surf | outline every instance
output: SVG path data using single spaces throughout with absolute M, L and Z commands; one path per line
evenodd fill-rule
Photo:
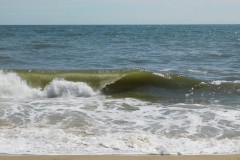
M 85 83 L 81 82 L 74 82 L 68 81 L 63 79 L 55 78 L 48 84 L 42 90 L 40 87 L 36 88 L 29 86 L 26 81 L 22 79 L 15 73 L 9 72 L 11 73 L 6 73 L 2 71 L 0 71 L 0 98 L 46 98 L 67 97 L 86 97 L 93 96 L 95 93 L 92 88 Z
M 91 70 L 87 71 L 75 70 L 55 71 L 49 70 L 5 70 L 0 72 L 0 77 L 1 85 L 0 92 L 0 97 L 46 97 L 50 98 L 66 96 L 85 97 L 91 96 L 97 93 L 118 98 L 130 97 L 140 99 L 151 101 L 154 100 L 170 100 L 185 101 L 188 99 L 192 99 L 201 102 L 206 102 L 210 100 L 225 100 L 229 98 L 229 100 L 240 95 L 240 82 L 235 80 L 233 81 L 220 80 L 208 81 L 191 77 L 176 74 L 155 72 L 143 69 L 127 69 L 125 70 Z

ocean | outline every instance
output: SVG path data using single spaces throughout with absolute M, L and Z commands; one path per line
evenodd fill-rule
M 224 154 L 240 154 L 240 25 L 71 25 L 29 26 L 3 25 L 0 28 L 0 154 L 72 155 L 127 154 L 171 154 L 175 155 Z

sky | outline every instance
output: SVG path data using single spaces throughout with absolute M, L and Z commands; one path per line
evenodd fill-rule
M 31 25 L 60 24 L 66 25 L 69 24 L 83 25 L 94 24 L 240 24 L 240 0 L 0 0 L 0 25 Z

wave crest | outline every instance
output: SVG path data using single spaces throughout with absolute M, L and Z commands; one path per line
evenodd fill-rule
M 229 81 L 224 80 L 206 81 L 176 74 L 158 73 L 153 72 L 141 69 L 132 69 L 130 70 L 117 70 L 95 71 L 20 71 L 16 71 L 16 73 L 5 71 L 0 71 L 0 98 L 9 97 L 19 98 L 28 97 L 44 97 L 48 98 L 61 97 L 88 97 L 94 95 L 95 91 L 99 91 L 103 94 L 112 96 L 129 97 L 140 99 L 149 100 L 153 99 L 160 100 L 170 99 L 177 100 L 195 99 L 198 101 L 216 100 L 229 98 L 229 100 L 240 95 L 240 84 L 239 80 Z
M 129 73 L 117 80 L 112 83 L 108 84 L 102 89 L 104 93 L 109 94 L 119 93 L 127 91 L 137 90 L 141 89 L 148 90 L 149 87 L 159 88 L 164 89 L 179 90 L 177 89 L 188 90 L 195 86 L 199 85 L 202 81 L 178 75 L 171 75 L 156 73 L 151 72 L 147 71 L 137 71 L 135 72 Z
M 43 89 L 37 88 L 33 88 L 27 84 L 27 82 L 19 77 L 16 73 L 6 73 L 2 71 L 0 71 L 0 98 L 44 98 L 69 97 L 86 97 L 93 96 L 94 92 L 92 88 L 85 83 L 81 82 L 73 82 L 62 79 L 54 79 Z
M 94 93 L 93 89 L 86 84 L 82 82 L 73 82 L 67 81 L 63 79 L 54 79 L 44 90 L 45 93 L 47 97 L 51 98 L 60 97 L 70 97 L 68 96 L 75 97 L 88 97 L 94 95 Z
M 27 85 L 26 81 L 22 80 L 16 73 L 5 73 L 2 71 L 0 71 L 0 98 L 28 98 L 40 96 L 42 94 L 40 89 L 31 88 L 31 87 Z

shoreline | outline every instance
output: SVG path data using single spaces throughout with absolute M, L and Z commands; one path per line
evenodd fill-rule
M 0 160 L 123 160 L 121 159 L 128 160 L 240 160 L 240 154 L 232 154 L 228 155 L 0 155 Z

